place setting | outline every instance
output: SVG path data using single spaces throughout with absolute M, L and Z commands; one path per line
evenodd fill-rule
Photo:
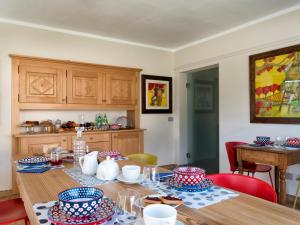
M 113 202 L 110 198 L 106 197 L 101 189 L 93 187 L 76 187 L 60 192 L 58 195 L 58 201 L 51 201 L 47 203 L 38 203 L 33 206 L 35 212 L 41 224 L 68 225 L 76 224 L 85 225 L 97 225 L 101 224 L 112 225 L 119 225 L 123 224 L 134 225 L 157 225 L 161 224 L 176 225 L 182 225 L 182 223 L 176 219 L 177 215 L 177 212 L 175 208 L 166 204 L 164 205 L 150 205 L 143 207 L 136 203 L 141 200 L 140 194 L 136 191 L 131 189 L 126 189 L 117 193 L 117 201 Z
M 253 141 L 253 144 L 249 144 L 250 146 L 257 147 L 272 146 L 275 144 L 273 143 L 275 142 L 271 141 L 271 138 L 267 136 L 256 136 L 256 140 Z

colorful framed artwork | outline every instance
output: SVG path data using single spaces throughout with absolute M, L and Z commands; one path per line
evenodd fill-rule
M 172 78 L 170 77 L 159 76 L 147 75 L 142 75 L 142 81 L 141 79 L 142 85 L 142 113 L 172 113 Z
M 205 81 L 197 81 L 195 82 L 194 95 L 194 110 L 198 112 L 203 112 L 207 113 L 215 111 L 214 110 L 214 98 L 215 100 L 214 91 L 214 86 L 213 82 Z
M 250 122 L 255 123 L 284 123 L 289 124 L 296 123 L 300 123 L 300 45 L 296 45 L 250 56 L 249 58 L 250 86 Z

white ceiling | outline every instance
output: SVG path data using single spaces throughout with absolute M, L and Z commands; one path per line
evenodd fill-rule
M 269 15 L 295 6 L 300 3 L 300 0 L 0 0 L 0 17 L 7 19 L 75 31 L 117 39 L 170 49 L 174 49 L 192 42 L 209 37 L 232 28 Z

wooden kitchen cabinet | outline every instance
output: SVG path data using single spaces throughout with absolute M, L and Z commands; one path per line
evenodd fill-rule
M 105 73 L 98 70 L 92 70 L 87 67 L 75 67 L 67 70 L 67 103 L 80 104 L 103 104 L 106 102 L 105 97 Z
M 58 136 L 54 136 L 36 137 L 32 137 L 20 138 L 19 141 L 19 146 L 17 154 L 25 155 L 30 154 L 30 155 L 37 154 L 43 154 L 43 146 L 46 145 L 57 145 L 62 147 L 67 150 L 68 144 L 68 136 L 64 135 L 56 135 Z
M 47 104 L 51 103 L 58 104 L 66 104 L 65 89 L 65 69 L 55 64 L 41 63 L 31 64 L 25 63 L 19 65 L 19 103 L 38 103 Z
M 136 73 L 132 71 L 121 70 L 117 70 L 111 69 L 113 70 L 107 70 L 106 73 L 106 85 L 107 103 L 113 105 L 133 105 L 137 104 L 136 88 L 137 84 L 137 77 Z
M 85 141 L 88 146 L 90 151 L 95 151 L 93 150 L 102 151 L 106 151 L 111 150 L 111 135 L 110 133 L 106 133 L 104 134 L 84 134 L 83 136 Z M 76 137 L 74 135 L 72 138 L 71 146 L 73 142 L 73 141 Z M 72 149 L 72 147 L 68 149 Z
M 112 150 L 117 151 L 119 151 L 121 154 L 126 155 L 143 152 L 143 131 L 137 131 L 135 132 L 125 132 L 113 133 L 112 136 Z

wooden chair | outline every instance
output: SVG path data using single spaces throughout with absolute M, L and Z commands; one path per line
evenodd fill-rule
M 298 193 L 300 189 L 300 178 L 299 176 L 296 180 L 298 181 L 298 183 L 295 196 L 294 203 L 293 204 L 293 208 L 297 207 L 296 206 L 298 195 Z
M 237 142 L 233 141 L 235 142 L 226 142 L 225 144 L 229 162 L 230 166 L 230 170 L 232 171 L 232 174 L 239 171 L 238 166 L 237 158 L 236 154 L 237 148 L 239 145 L 244 145 L 248 143 L 241 142 Z M 264 164 L 258 164 L 254 162 L 243 161 L 243 170 L 249 174 L 250 173 L 251 173 L 253 178 L 256 172 L 268 173 L 272 187 L 273 187 L 273 182 L 271 174 L 272 166 Z
M 157 156 L 147 153 L 139 153 L 135 154 L 127 155 L 127 157 L 131 160 L 140 162 L 150 165 L 157 165 L 157 160 L 158 160 Z
M 207 175 L 207 178 L 211 179 L 215 185 L 241 192 L 247 194 L 270 201 L 276 203 L 277 203 L 277 195 L 274 189 L 271 185 L 264 181 L 256 178 L 251 177 L 238 174 L 214 174 L 212 175 Z
M 16 198 L 18 199 L 13 199 L 2 201 L 0 201 L 0 225 L 8 224 L 13 223 L 17 221 L 24 220 L 25 222 L 25 224 L 29 225 L 30 224 L 25 210 L 23 202 L 21 198 Z

